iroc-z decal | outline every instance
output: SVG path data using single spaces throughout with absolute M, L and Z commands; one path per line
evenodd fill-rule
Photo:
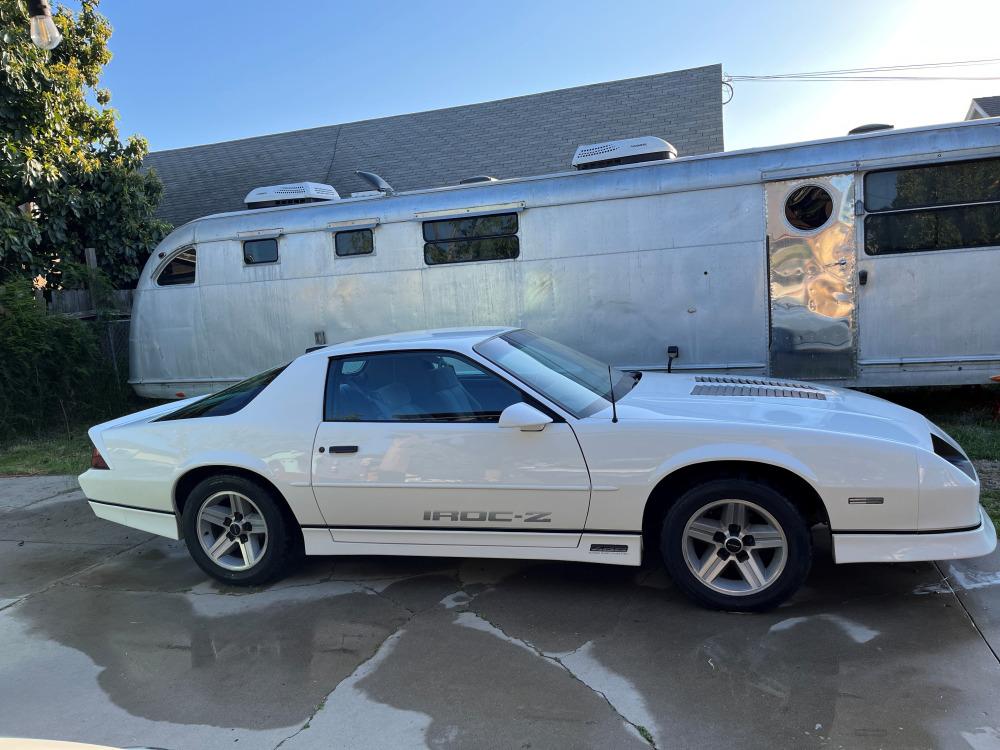
M 516 513 L 505 511 L 468 511 L 446 510 L 424 510 L 423 515 L 424 521 L 481 522 L 505 522 L 522 521 L 526 523 L 550 523 L 552 512 L 533 512 Z

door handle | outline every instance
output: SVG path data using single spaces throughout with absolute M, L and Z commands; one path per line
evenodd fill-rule
M 858 279 L 859 285 L 863 286 L 867 284 L 868 278 L 868 270 L 860 270 L 858 273 Z
M 342 454 L 357 453 L 360 448 L 356 445 L 341 445 L 337 446 L 329 446 L 329 453 L 335 453 Z

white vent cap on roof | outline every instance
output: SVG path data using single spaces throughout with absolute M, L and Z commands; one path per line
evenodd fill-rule
M 274 205 L 291 202 L 303 202 L 337 200 L 341 197 L 331 185 L 311 182 L 296 183 L 259 187 L 252 190 L 247 195 L 244 202 L 249 207 L 260 206 L 261 204 Z
M 624 164 L 677 158 L 677 150 L 668 142 L 661 138 L 653 136 L 643 136 L 634 138 L 582 145 L 577 148 L 572 161 L 572 166 L 578 169 L 596 168 Z

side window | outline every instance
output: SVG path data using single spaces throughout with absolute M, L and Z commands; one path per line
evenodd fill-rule
M 267 239 L 249 240 L 243 241 L 243 249 L 244 261 L 247 265 L 277 262 L 278 258 L 278 242 L 277 238 L 265 238 Z
M 372 254 L 374 250 L 373 230 L 369 228 L 335 232 L 335 254 L 340 257 Z
M 876 171 L 865 174 L 864 185 L 866 214 L 864 228 L 865 252 L 869 255 L 879 255 L 952 249 L 1000 246 L 1000 158 Z
M 524 399 L 519 390 L 501 378 L 458 355 L 435 352 L 390 352 L 352 357 L 331 359 L 328 371 L 324 417 L 328 421 L 401 422 L 496 422 L 505 407 Z
M 517 212 L 465 218 L 429 221 L 423 223 L 424 250 L 425 262 L 429 265 L 512 259 L 519 257 L 518 222 Z
M 159 274 L 156 280 L 157 285 L 162 286 L 194 284 L 196 276 L 196 249 L 192 247 L 183 250 L 172 258 Z
M 167 421 L 193 418 L 223 416 L 235 413 L 243 408 L 268 386 L 288 365 L 284 365 L 278 368 L 258 374 L 214 394 L 210 395 L 159 418 L 154 421 Z

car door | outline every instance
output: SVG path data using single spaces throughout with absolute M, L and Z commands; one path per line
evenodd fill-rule
M 539 546 L 575 546 L 586 521 L 590 496 L 590 479 L 582 453 L 571 426 L 559 415 L 536 402 L 504 378 L 458 353 L 435 351 L 392 351 L 332 358 L 329 364 L 323 421 L 317 431 L 313 453 L 313 487 L 320 509 L 336 541 L 350 541 Z M 499 427 L 500 411 L 522 400 L 546 411 L 555 420 L 539 432 Z

